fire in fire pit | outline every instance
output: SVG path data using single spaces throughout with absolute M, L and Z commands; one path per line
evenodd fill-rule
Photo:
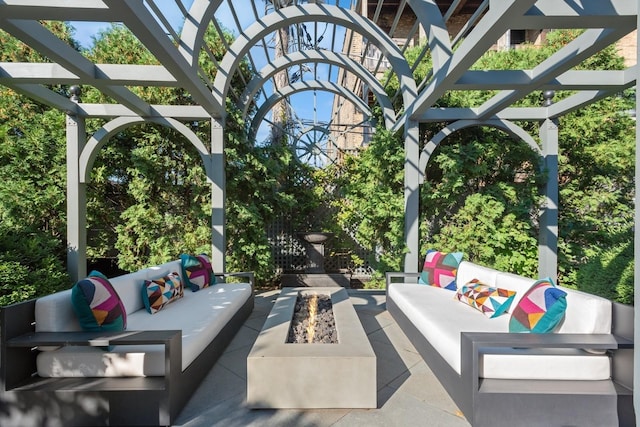
M 338 343 L 337 334 L 333 312 L 331 299 L 329 295 L 304 294 L 299 293 L 297 297 L 296 303 L 287 341 L 287 343 Z

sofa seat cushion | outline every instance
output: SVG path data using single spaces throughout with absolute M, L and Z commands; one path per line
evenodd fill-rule
M 488 318 L 477 311 L 457 302 L 452 296 L 451 292 L 442 289 L 414 284 L 394 283 L 389 286 L 388 295 L 426 339 L 457 373 L 461 374 L 460 336 L 461 332 L 508 332 L 509 316 Z M 544 349 L 535 351 L 520 349 L 515 349 L 507 354 L 490 354 L 481 356 L 481 375 L 486 378 L 508 378 L 519 379 L 525 377 L 533 379 L 559 378 L 581 380 L 593 380 L 610 377 L 610 361 L 606 355 L 591 355 L 581 350 L 557 351 Z M 519 362 L 514 363 L 513 358 Z
M 128 331 L 176 329 L 182 330 L 182 371 L 186 369 L 216 336 L 247 300 L 253 296 L 250 284 L 223 283 L 202 290 L 196 293 L 188 292 L 181 299 L 152 315 L 142 308 L 128 316 Z M 164 376 L 164 347 L 156 345 L 140 346 L 113 346 L 108 352 L 98 348 L 68 346 L 54 351 L 40 352 L 37 357 L 38 374 L 43 377 L 124 376 Z
M 580 349 L 508 349 L 500 348 L 501 354 L 485 354 L 481 356 L 479 364 L 480 377 L 494 379 L 562 380 L 608 380 L 611 376 L 611 368 L 609 356 L 590 354 Z

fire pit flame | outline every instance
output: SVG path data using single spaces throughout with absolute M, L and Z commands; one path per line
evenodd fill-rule
M 297 295 L 293 313 L 289 328 L 289 333 L 287 339 L 288 343 L 306 344 L 311 343 L 331 344 L 338 343 L 338 336 L 335 319 L 333 313 L 331 298 L 329 295 L 312 292 L 305 292 Z
M 313 294 L 308 301 L 309 318 L 309 322 L 306 329 L 308 338 L 307 341 L 309 343 L 313 343 L 315 332 L 315 328 L 317 312 L 318 304 L 318 296 L 315 294 Z

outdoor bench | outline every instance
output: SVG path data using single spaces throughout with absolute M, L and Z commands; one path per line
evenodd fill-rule
M 145 309 L 141 288 L 146 281 L 160 278 L 175 271 L 184 282 L 180 259 L 172 262 L 108 279 L 126 310 L 126 329 L 121 331 L 99 332 L 83 332 L 71 302 L 71 289 L 2 308 L 1 313 L 0 371 L 2 386 L 0 397 L 0 417 L 10 415 L 17 425 L 44 425 L 54 420 L 61 425 L 171 425 L 186 403 L 253 309 L 254 278 L 251 272 L 215 274 L 220 283 L 193 292 L 187 288 L 183 296 L 151 314 Z M 230 276 L 242 277 L 244 283 L 223 283 Z
M 492 269 L 462 260 L 456 271 L 456 291 L 419 283 L 420 273 L 386 273 L 387 309 L 407 336 L 473 427 L 504 425 L 549 426 L 624 426 L 635 425 L 633 402 L 633 308 L 573 289 L 556 287 L 566 293 L 566 310 L 560 324 L 550 333 L 509 333 L 510 312 L 491 318 L 458 298 L 461 286 L 478 281 L 492 287 L 515 291 L 510 307 L 514 309 L 536 280 Z

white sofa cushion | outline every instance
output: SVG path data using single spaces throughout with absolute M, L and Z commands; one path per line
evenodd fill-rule
M 79 322 L 71 304 L 71 289 L 41 297 L 36 300 L 35 307 L 36 332 L 53 332 L 82 331 Z M 141 287 L 145 280 L 150 280 L 162 277 L 167 274 L 174 271 L 180 273 L 180 260 L 167 263 L 109 279 L 109 281 L 118 294 L 128 316 L 144 307 L 141 294 Z
M 35 303 L 35 332 L 60 332 L 81 331 L 82 329 L 71 303 L 71 289 L 70 289 L 38 298 Z
M 509 354 L 485 354 L 481 356 L 479 363 L 480 378 L 501 379 L 559 380 L 608 380 L 611 375 L 611 364 L 608 356 L 591 354 L 579 349 L 555 349 L 551 350 L 541 349 L 499 349 Z
M 564 318 L 555 332 L 560 333 L 583 333 L 587 334 L 598 333 L 611 333 L 612 307 L 611 302 L 604 298 L 576 290 L 558 286 L 558 288 L 566 292 L 567 307 Z M 465 284 L 475 278 L 488 285 L 516 291 L 516 295 L 511 305 L 511 309 L 517 306 L 520 300 L 536 280 L 511 273 L 503 272 L 487 267 L 481 266 L 468 261 L 464 261 L 459 264 L 457 280 L 458 286 Z
M 145 280 L 151 280 L 161 278 L 166 275 L 173 272 L 178 272 L 184 284 L 184 279 L 181 273 L 181 265 L 179 260 L 175 260 L 164 264 L 147 268 L 131 273 L 108 279 L 120 297 L 124 305 L 128 315 L 144 308 L 144 305 L 141 294 L 141 287 Z
M 143 308 L 129 314 L 127 331 L 143 330 L 174 329 L 182 330 L 182 370 L 186 369 L 214 338 L 252 294 L 251 284 L 222 283 L 195 293 L 186 290 L 184 297 L 152 315 Z M 40 352 L 37 357 L 38 374 L 43 377 L 106 376 L 164 376 L 164 346 L 114 346 L 109 352 L 96 348 L 67 346 L 54 351 Z
M 491 319 L 471 308 L 455 300 L 450 291 L 417 284 L 392 283 L 389 287 L 388 294 L 417 329 L 456 372 L 461 373 L 460 340 L 460 332 L 508 332 L 509 315 Z M 485 378 L 538 379 L 555 379 L 596 380 L 610 378 L 610 361 L 607 355 L 592 355 L 578 349 L 562 350 L 558 352 L 554 350 L 532 350 L 514 349 L 505 354 L 489 354 L 481 356 L 481 376 Z
M 456 279 L 457 286 L 459 287 L 475 279 L 479 280 L 483 283 L 490 286 L 500 287 L 497 282 L 498 272 L 497 270 L 486 267 L 467 261 L 462 261 L 458 267 Z M 511 289 L 506 287 L 504 288 Z
M 608 300 L 601 297 L 576 290 L 560 287 L 559 288 L 567 292 L 566 300 L 567 306 L 565 316 L 557 330 L 558 333 L 602 333 L 607 334 L 611 333 L 612 321 L 612 303 Z

